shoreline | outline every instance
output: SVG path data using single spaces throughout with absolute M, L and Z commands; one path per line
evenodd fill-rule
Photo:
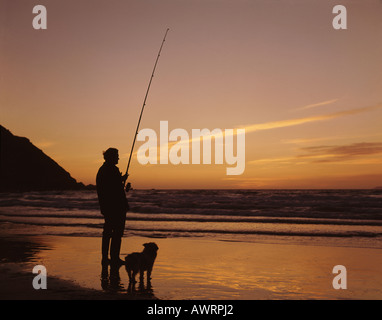
M 52 236 L 23 236 L 9 235 L 1 237 L 1 250 L 0 277 L 2 284 L 0 291 L 0 299 L 6 300 L 145 300 L 293 300 L 382 299 L 382 275 L 378 267 L 382 264 L 382 253 L 381 249 L 307 245 L 260 243 L 221 241 L 215 239 L 193 238 L 152 238 L 136 236 L 124 237 L 122 242 L 121 255 L 122 260 L 127 253 L 142 251 L 144 242 L 157 242 L 159 249 L 152 275 L 151 286 L 137 284 L 130 286 L 124 265 L 118 271 L 103 270 L 100 261 L 100 238 L 94 237 Z M 32 286 L 33 276 L 31 270 L 36 264 L 45 265 L 48 276 L 48 290 L 35 290 Z M 335 290 L 332 286 L 334 275 L 331 271 L 335 265 L 345 265 L 348 273 L 348 290 Z
M 6 236 L 0 235 L 0 281 L 2 284 L 0 287 L 0 300 L 118 300 L 131 299 L 132 297 L 124 296 L 116 292 L 103 291 L 85 287 L 80 285 L 73 280 L 65 279 L 47 274 L 47 290 L 41 289 L 37 290 L 33 288 L 32 282 L 36 274 L 32 273 L 33 266 L 39 264 L 35 258 L 40 252 L 54 250 L 49 244 L 49 238 L 52 236 L 31 236 L 9 235 Z M 146 299 L 142 295 L 139 299 Z

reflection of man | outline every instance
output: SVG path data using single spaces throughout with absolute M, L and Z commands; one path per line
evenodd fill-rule
M 97 191 L 101 213 L 104 217 L 105 221 L 103 229 L 102 246 L 102 264 L 106 266 L 109 262 L 108 256 L 110 247 L 111 264 L 121 264 L 125 263 L 119 258 L 122 237 L 125 227 L 126 213 L 129 207 L 124 189 L 124 184 L 127 178 L 127 174 L 122 176 L 116 165 L 119 159 L 118 150 L 114 148 L 110 148 L 103 153 L 105 161 L 98 171 L 96 179 Z

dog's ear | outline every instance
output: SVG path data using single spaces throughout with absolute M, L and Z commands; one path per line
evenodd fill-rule
M 142 245 L 145 247 L 146 248 L 149 244 L 150 243 L 146 243 Z

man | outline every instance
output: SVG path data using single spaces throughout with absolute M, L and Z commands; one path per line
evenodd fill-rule
M 96 179 L 97 191 L 99 202 L 101 212 L 105 220 L 103 229 L 102 244 L 102 265 L 106 265 L 110 262 L 113 265 L 120 265 L 124 263 L 119 257 L 122 238 L 125 226 L 126 214 L 129 208 L 124 189 L 124 184 L 127 178 L 127 173 L 123 177 L 115 164 L 118 164 L 119 158 L 118 150 L 114 148 L 110 148 L 103 153 L 105 161 L 98 171 Z M 109 251 L 110 246 L 110 252 L 111 262 L 108 257 Z

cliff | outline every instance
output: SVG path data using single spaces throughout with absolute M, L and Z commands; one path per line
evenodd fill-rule
M 83 184 L 78 182 L 66 171 L 42 151 L 32 144 L 27 138 L 15 136 L 7 129 L 0 125 L 0 192 L 19 191 L 65 190 L 72 189 L 80 189 L 85 188 Z

